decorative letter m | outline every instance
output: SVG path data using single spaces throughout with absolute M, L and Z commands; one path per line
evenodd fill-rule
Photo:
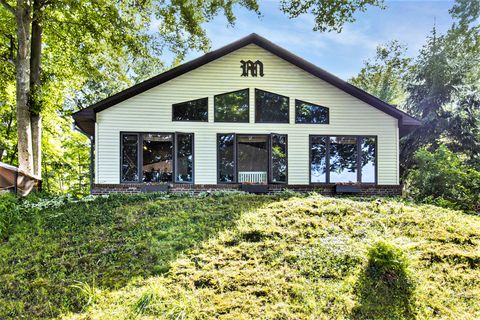
M 250 60 L 246 61 L 242 60 L 240 61 L 241 65 L 242 72 L 241 76 L 244 77 L 248 77 L 249 73 L 253 77 L 257 77 L 258 75 L 263 78 L 264 74 L 263 69 L 263 64 L 262 62 L 258 60 L 254 62 Z

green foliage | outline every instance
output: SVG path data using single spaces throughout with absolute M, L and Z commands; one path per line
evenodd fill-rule
M 422 126 L 413 133 L 403 139 L 401 150 L 402 167 L 404 177 L 413 165 L 415 152 L 424 147 L 434 150 L 441 144 L 445 144 L 449 149 L 466 157 L 466 162 L 480 170 L 480 96 L 478 92 L 480 88 L 480 26 L 471 21 L 478 21 L 480 16 L 477 3 L 462 0 L 457 2 L 450 11 L 455 22 L 445 35 L 438 35 L 435 28 L 416 60 L 409 76 L 407 89 L 408 95 L 405 107 L 408 111 L 422 119 Z
M 423 149 L 416 153 L 416 163 L 415 168 L 410 171 L 406 181 L 408 195 L 417 200 L 427 203 L 431 203 L 445 207 L 456 209 L 464 210 L 468 212 L 480 212 L 480 172 L 468 166 L 464 165 L 459 156 L 448 150 L 445 146 L 441 145 L 437 150 L 433 152 Z
M 14 226 L 19 220 L 20 210 L 17 202 L 17 198 L 14 194 L 10 193 L 6 193 L 4 194 L 0 194 L 0 239 L 6 239 Z
M 296 18 L 303 14 L 309 13 L 313 15 L 315 20 L 315 25 L 313 30 L 322 32 L 329 31 L 334 31 L 341 32 L 344 24 L 353 22 L 356 20 L 354 14 L 359 11 L 361 12 L 366 11 L 369 5 L 383 8 L 384 0 L 347 0 L 339 2 L 316 0 L 283 0 L 280 2 L 281 10 L 291 18 Z
M 32 206 L 46 201 L 44 196 L 27 200 L 12 198 L 26 212 L 0 247 L 0 317 L 7 319 L 25 318 L 108 319 L 201 319 L 212 318 L 355 319 L 408 318 L 412 315 L 419 319 L 443 318 L 448 319 L 468 318 L 479 313 L 480 275 L 479 264 L 480 217 L 427 205 L 419 206 L 393 200 L 368 201 L 327 198 L 314 194 L 297 197 L 292 192 L 277 196 L 260 196 L 238 193 L 206 193 L 199 197 L 183 194 L 164 194 L 115 195 L 83 199 L 72 199 Z
M 222 229 L 232 226 L 241 213 L 274 200 L 274 198 L 225 193 L 201 198 L 192 199 L 189 195 L 156 193 L 130 196 L 116 195 L 77 199 L 70 197 L 43 197 L 39 199 L 18 199 L 8 196 L 1 203 L 0 217 L 10 213 L 12 208 L 21 213 L 21 218 L 10 221 L 7 226 L 9 233 L 8 239 L 3 239 L 0 251 L 0 283 L 0 318 L 26 316 L 36 318 L 53 317 L 62 312 L 79 311 L 96 302 L 102 290 L 119 288 L 135 278 L 163 274 L 169 270 L 169 264 L 182 252 L 209 238 Z
M 377 241 L 369 250 L 367 254 L 368 262 L 366 267 L 359 278 L 356 291 L 357 290 L 359 297 L 359 306 L 355 308 L 353 314 L 355 319 L 414 319 L 413 308 L 414 310 L 414 299 L 413 294 L 415 287 L 408 270 L 408 261 L 401 249 L 385 241 Z
M 354 85 L 366 91 L 382 100 L 395 105 L 403 104 L 406 94 L 404 79 L 411 66 L 411 59 L 404 56 L 407 50 L 406 46 L 402 45 L 397 41 L 391 41 L 385 45 L 377 47 L 376 51 L 376 55 L 374 59 L 365 61 L 364 66 L 358 75 L 349 80 Z

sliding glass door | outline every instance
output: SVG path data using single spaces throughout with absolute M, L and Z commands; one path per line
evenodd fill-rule
M 253 183 L 257 184 L 276 183 L 287 183 L 287 135 L 275 134 L 262 134 L 258 135 L 250 134 L 229 134 L 217 134 L 217 179 L 218 183 Z
M 268 180 L 269 152 L 268 146 L 269 146 L 267 135 L 237 135 L 237 160 L 238 174 L 237 181 L 240 183 L 255 183 L 266 184 Z

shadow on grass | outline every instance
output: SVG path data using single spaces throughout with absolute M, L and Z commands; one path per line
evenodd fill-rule
M 414 319 L 415 317 L 413 305 L 414 301 L 413 295 L 414 291 L 414 285 L 407 271 L 407 261 L 399 249 L 384 242 L 378 242 L 368 251 L 369 259 L 367 265 L 358 278 L 357 285 L 355 290 L 357 295 L 359 305 L 352 311 L 351 319 Z
M 137 277 L 147 277 L 168 272 L 170 262 L 176 259 L 180 253 L 198 245 L 203 241 L 234 225 L 243 212 L 254 210 L 279 199 L 267 196 L 241 195 L 230 196 L 198 198 L 184 197 L 174 199 L 149 201 L 143 200 L 134 201 L 117 199 L 99 200 L 92 203 L 72 204 L 56 209 L 44 210 L 28 221 L 21 222 L 7 242 L 0 245 L 0 319 L 24 317 L 29 318 L 55 317 L 61 313 L 80 311 L 86 303 L 84 293 L 79 287 L 89 288 L 94 286 L 106 290 L 118 289 Z

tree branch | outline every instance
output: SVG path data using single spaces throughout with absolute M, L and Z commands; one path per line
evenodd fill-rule
M 6 0 L 0 0 L 0 4 L 1 4 L 9 11 L 14 15 L 16 14 L 15 8 L 11 6 L 11 5 L 6 2 Z

